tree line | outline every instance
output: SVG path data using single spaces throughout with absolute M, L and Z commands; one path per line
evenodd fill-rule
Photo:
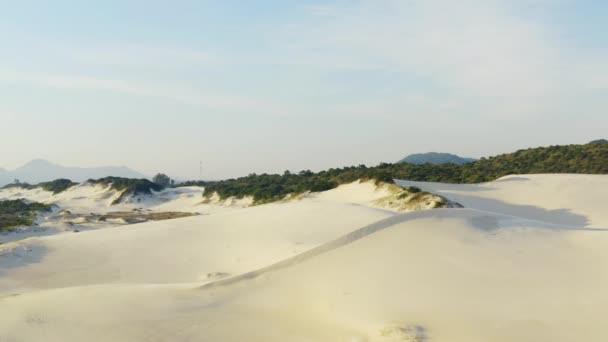
M 384 163 L 371 167 L 363 165 L 325 170 L 316 173 L 309 170 L 293 173 L 286 171 L 282 174 L 251 174 L 245 177 L 206 182 L 192 181 L 183 183 L 178 186 L 189 186 L 193 185 L 204 186 L 206 196 L 217 193 L 222 200 L 231 197 L 242 198 L 250 195 L 257 204 L 279 200 L 288 195 L 310 191 L 314 192 L 332 189 L 342 184 L 349 183 L 360 179 L 391 183 L 396 179 L 431 182 L 456 183 L 454 184 L 487 182 L 511 174 L 562 173 L 597 174 L 608 174 L 608 144 L 587 144 L 585 145 L 572 145 L 531 148 L 487 158 L 482 158 L 478 161 L 461 165 L 453 164 L 434 164 Z

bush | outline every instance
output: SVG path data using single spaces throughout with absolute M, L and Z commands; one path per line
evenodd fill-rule
M 42 187 L 44 190 L 49 191 L 54 193 L 52 194 L 57 194 L 62 192 L 73 186 L 77 185 L 77 183 L 70 181 L 72 180 L 66 179 L 59 179 L 49 182 L 40 183 L 35 186 L 38 187 Z
M 152 194 L 152 191 L 161 191 L 165 188 L 163 186 L 152 182 L 146 179 L 134 179 L 118 177 L 105 177 L 97 180 L 89 179 L 88 182 L 92 184 L 99 184 L 109 186 L 113 189 L 122 192 L 120 196 L 115 200 L 113 204 L 120 203 L 126 196 L 130 195 L 147 194 L 147 195 Z
M 35 185 L 31 185 L 27 183 L 16 182 L 11 184 L 6 185 L 1 189 L 18 188 L 27 189 L 42 188 L 47 191 L 54 192 L 52 193 L 56 194 L 60 193 L 77 184 L 68 179 L 58 179 L 53 181 L 47 182 L 43 182 Z
M 156 175 L 155 175 L 152 180 L 155 183 L 160 185 L 164 187 L 169 187 L 171 184 L 171 178 L 164 174 L 160 173 Z

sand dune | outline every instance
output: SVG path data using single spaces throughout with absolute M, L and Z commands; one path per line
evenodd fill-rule
M 185 187 L 174 189 L 167 189 L 156 193 L 152 196 L 129 196 L 127 200 L 116 205 L 111 205 L 122 193 L 107 186 L 97 185 L 86 183 L 81 183 L 58 194 L 54 194 L 41 188 L 28 189 L 12 188 L 0 190 L 0 200 L 7 199 L 17 199 L 24 198 L 32 201 L 56 205 L 63 209 L 67 209 L 74 213 L 88 213 L 93 212 L 98 213 L 123 210 L 131 210 L 137 208 L 149 209 L 159 211 L 188 210 L 193 211 L 209 209 L 197 206 L 202 202 L 201 196 L 205 189 L 198 187 Z
M 155 222 L 42 238 L 32 238 L 0 247 L 5 253 L 0 259 L 0 273 L 17 259 L 9 257 L 14 254 L 21 264 L 28 264 L 10 271 L 10 277 L 0 277 L 0 293 L 9 288 L 54 288 L 87 284 L 116 283 L 206 282 L 214 279 L 213 274 L 221 273 L 233 275 L 262 267 L 299 253 L 345 234 L 362 223 L 370 223 L 393 214 L 385 211 L 346 204 L 294 202 L 254 207 L 229 213 L 197 216 L 183 219 Z
M 608 338 L 603 322 L 608 312 L 608 231 L 603 228 L 606 207 L 591 203 L 586 207 L 583 194 L 606 203 L 598 194 L 608 179 L 604 176 L 543 175 L 527 176 L 528 180 L 509 178 L 477 186 L 416 184 L 462 201 L 468 209 L 441 209 L 400 214 L 364 206 L 376 198 L 353 193 L 367 189 L 354 186 L 288 203 L 280 203 L 215 214 L 80 233 L 32 239 L 10 244 L 14 251 L 0 257 L 0 340 L 17 341 L 349 341 L 602 341 Z M 586 217 L 586 224 L 558 220 L 563 211 Z M 545 204 L 541 196 L 551 197 Z
M 20 227 L 17 231 L 9 233 L 0 233 L 0 243 L 15 241 L 35 236 L 52 235 L 65 232 L 81 231 L 124 225 L 134 223 L 119 217 L 128 217 L 136 214 L 144 218 L 162 213 L 182 213 L 207 215 L 215 213 L 226 212 L 251 206 L 251 199 L 234 200 L 214 203 L 203 203 L 202 195 L 205 188 L 197 187 L 183 187 L 155 192 L 151 195 L 130 195 L 118 204 L 113 203 L 122 193 L 105 186 L 82 183 L 58 194 L 54 194 L 41 188 L 27 189 L 16 188 L 0 189 L 0 200 L 7 200 L 21 199 L 53 205 L 53 211 L 49 213 L 41 213 L 36 220 L 37 226 L 33 227 Z M 99 219 L 105 215 L 116 218 Z

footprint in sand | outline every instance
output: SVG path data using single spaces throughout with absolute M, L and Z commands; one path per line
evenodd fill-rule
M 206 278 L 206 279 L 211 280 L 216 280 L 228 277 L 231 274 L 224 272 L 210 272 L 212 273 L 207 273 Z
M 397 326 L 388 326 L 380 330 L 380 334 L 384 341 L 395 341 L 422 342 L 427 341 L 427 334 L 426 330 L 423 326 L 417 325 L 405 325 L 401 326 L 395 325 Z

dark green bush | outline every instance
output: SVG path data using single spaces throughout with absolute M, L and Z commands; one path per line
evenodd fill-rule
M 156 175 L 155 175 L 152 180 L 155 183 L 160 185 L 164 187 L 168 187 L 171 186 L 172 182 L 172 179 L 168 176 L 164 174 L 160 173 Z
M 62 192 L 73 186 L 77 185 L 79 183 L 72 182 L 71 180 L 67 179 L 59 179 L 49 182 L 40 183 L 35 186 L 38 187 L 42 187 L 44 190 L 49 191 L 54 193 L 52 194 L 57 194 Z
M 413 186 L 409 187 L 404 188 L 409 192 L 412 193 L 417 193 L 421 192 L 421 189 L 417 187 Z

